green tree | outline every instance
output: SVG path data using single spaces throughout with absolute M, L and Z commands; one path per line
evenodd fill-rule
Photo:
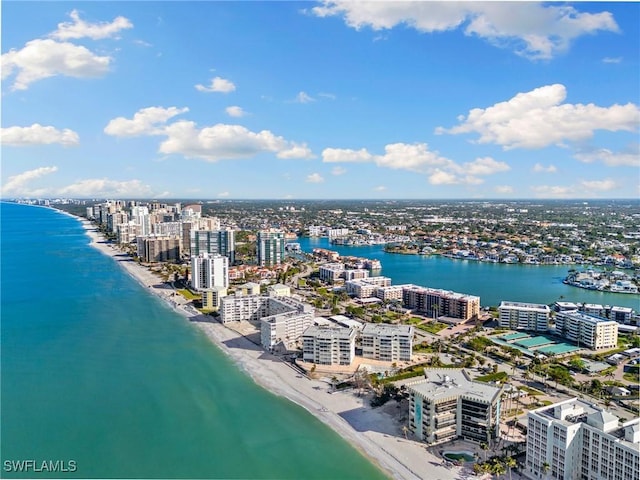
M 504 465 L 507 467 L 509 475 L 509 479 L 511 480 L 512 478 L 512 470 L 517 464 L 516 460 L 513 457 L 509 456 L 505 459 Z
M 506 473 L 506 469 L 504 464 L 498 459 L 495 459 L 493 464 L 491 468 L 492 473 L 496 475 L 499 478 L 501 474 L 502 475 Z
M 547 477 L 547 475 L 550 469 L 550 465 L 549 463 L 545 461 L 541 466 L 541 470 L 546 479 Z

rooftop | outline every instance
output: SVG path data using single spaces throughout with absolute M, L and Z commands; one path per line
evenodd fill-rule
M 480 382 L 473 381 L 465 369 L 425 369 L 425 378 L 416 382 L 406 383 L 408 389 L 428 398 L 436 400 L 460 396 L 469 397 L 477 399 L 487 403 L 491 402 L 499 396 L 503 388 Z

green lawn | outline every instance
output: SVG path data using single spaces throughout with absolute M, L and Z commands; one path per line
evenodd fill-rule
M 532 396 L 543 395 L 544 393 L 536 389 L 526 386 L 520 386 L 519 389 L 526 392 L 530 395 Z
M 446 324 L 439 322 L 431 322 L 424 324 L 416 325 L 416 327 L 420 329 L 428 332 L 433 334 L 437 334 L 440 331 L 446 328 L 447 328 L 447 324 Z
M 509 377 L 508 376 L 506 372 L 498 372 L 480 376 L 475 378 L 476 381 L 486 382 L 487 383 L 495 381 L 502 381 Z
M 640 383 L 640 379 L 637 372 L 636 373 L 630 372 L 626 372 L 628 373 L 624 373 L 623 378 L 628 381 L 631 382 L 636 383 Z
M 177 289 L 178 293 L 182 295 L 184 297 L 189 300 L 201 299 L 201 295 L 197 295 L 193 294 L 190 290 L 186 289 Z

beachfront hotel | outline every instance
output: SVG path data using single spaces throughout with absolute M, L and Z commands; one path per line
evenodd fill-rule
M 435 317 L 449 317 L 466 321 L 478 318 L 480 307 L 480 297 L 447 291 L 438 289 L 434 289 L 412 285 L 405 285 L 403 288 L 403 306 L 410 309 Z
M 283 231 L 271 229 L 269 230 L 262 230 L 257 232 L 257 262 L 259 266 L 272 266 L 281 264 L 285 257 L 285 235 Z
M 640 417 L 621 424 L 617 417 L 597 406 L 579 399 L 574 398 L 537 409 L 528 413 L 525 469 L 524 474 L 529 479 L 551 478 L 565 480 L 628 480 L 640 478 Z
M 303 361 L 319 365 L 351 365 L 355 357 L 355 344 L 357 333 L 357 329 L 353 327 L 346 327 L 327 325 L 313 326 L 307 328 L 302 335 L 303 349 Z
M 549 327 L 550 309 L 548 305 L 516 302 L 506 301 L 502 301 L 499 307 L 499 323 L 500 327 L 515 330 L 525 330 L 541 332 L 546 332 Z
M 565 311 L 563 312 L 558 312 L 555 317 L 555 329 L 557 334 L 577 343 L 581 346 L 594 350 L 608 349 L 617 347 L 618 333 L 618 323 L 614 321 L 590 315 L 576 311 Z
M 363 358 L 392 362 L 405 361 L 411 361 L 412 355 L 412 349 L 414 334 L 414 327 L 411 325 L 397 325 L 368 323 L 364 325 L 360 335 Z
M 414 382 L 407 383 L 406 387 L 409 392 L 409 415 L 410 431 L 419 439 L 429 444 L 438 444 L 461 438 L 475 442 L 488 442 L 497 436 L 500 414 L 500 399 L 502 388 L 474 381 L 465 369 L 425 369 L 425 378 Z
M 198 291 L 218 287 L 229 288 L 229 259 L 225 256 L 214 254 L 202 253 L 191 257 L 191 284 L 194 289 Z

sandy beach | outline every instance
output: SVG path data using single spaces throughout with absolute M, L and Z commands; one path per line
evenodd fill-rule
M 423 443 L 404 438 L 399 418 L 407 418 L 406 405 L 400 406 L 394 400 L 374 410 L 369 404 L 369 399 L 352 391 L 333 391 L 328 378 L 310 379 L 296 371 L 293 367 L 279 358 L 266 352 L 243 336 L 193 309 L 186 300 L 145 267 L 138 264 L 114 245 L 106 243 L 93 224 L 87 220 L 79 219 L 91 240 L 91 245 L 112 258 L 134 278 L 152 293 L 162 299 L 199 329 L 257 383 L 273 393 L 284 397 L 303 407 L 335 431 L 377 465 L 391 477 L 397 479 L 456 479 L 472 477 L 471 468 L 443 464 L 443 459 L 429 452 Z M 460 445 L 460 450 L 476 450 L 474 444 Z

